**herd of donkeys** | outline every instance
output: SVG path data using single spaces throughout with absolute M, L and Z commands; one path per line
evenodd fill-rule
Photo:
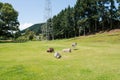
M 62 57 L 60 53 L 59 52 L 55 52 L 54 55 L 55 58 L 60 59 Z M 50 48 L 48 49 L 47 50 L 48 53 L 53 53 L 54 52 L 54 48 Z M 69 52 L 70 53 L 71 52 L 71 48 L 67 48 L 62 50 L 64 52 Z M 71 47 L 72 46 L 74 49 L 77 45 L 77 44 L 76 42 L 72 43 Z

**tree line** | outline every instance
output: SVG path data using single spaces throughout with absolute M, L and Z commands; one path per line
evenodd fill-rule
M 53 18 L 47 20 L 47 24 L 46 24 L 41 27 L 42 31 L 40 29 L 40 33 L 41 31 L 43 35 L 42 35 L 43 37 L 47 35 L 48 38 L 50 39 L 54 38 L 55 39 L 69 38 L 78 36 L 83 35 L 87 35 L 96 33 L 100 31 L 104 31 L 113 29 L 120 28 L 120 0 L 77 0 L 77 1 L 73 8 L 69 6 L 63 10 L 58 14 L 54 16 L 53 17 Z M 18 19 L 18 12 L 14 9 L 12 5 L 8 3 L 4 3 L 0 2 L 0 39 L 4 39 L 15 38 L 19 37 L 20 33 L 19 26 L 20 25 Z M 44 27 L 47 25 L 49 28 Z M 46 31 L 47 28 L 47 33 Z
M 18 13 L 13 7 L 12 5 L 8 3 L 4 3 L 0 2 L 0 39 L 4 39 L 15 38 L 19 35 L 19 30 L 20 32 L 19 28 Z
M 74 37 L 82 35 L 86 35 L 93 34 L 100 31 L 104 31 L 113 29 L 120 28 L 120 0 L 77 0 L 77 1 L 74 7 L 67 6 L 69 7 L 67 8 L 66 8 L 52 18 L 47 21 L 48 23 L 51 22 L 51 24 L 52 25 L 48 26 L 53 28 L 52 32 L 54 32 L 48 36 L 50 36 L 54 35 L 54 37 L 55 39 L 68 38 Z

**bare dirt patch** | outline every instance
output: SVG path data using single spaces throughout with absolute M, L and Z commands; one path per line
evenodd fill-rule
M 120 29 L 115 29 L 108 31 L 108 33 L 116 33 L 120 32 Z

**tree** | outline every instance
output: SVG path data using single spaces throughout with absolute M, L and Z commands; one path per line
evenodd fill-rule
M 29 30 L 28 28 L 25 32 L 26 33 L 22 36 L 26 36 L 24 37 L 29 40 L 33 40 L 33 39 L 35 35 L 35 33 L 34 32 Z
M 11 4 L 7 3 L 0 3 L 0 29 L 1 33 L 0 36 L 7 37 L 7 38 L 10 37 L 14 37 L 14 33 L 15 33 L 19 30 L 18 26 L 19 28 L 19 23 L 17 19 L 18 15 L 18 12 L 13 8 Z
M 73 35 L 71 34 L 75 34 L 73 33 L 74 31 L 73 25 L 74 27 L 73 23 L 73 21 L 72 17 L 73 19 L 72 14 L 72 10 L 73 10 L 69 5 L 68 8 L 65 9 L 64 16 L 64 26 L 63 24 L 65 31 L 64 29 L 65 37 L 65 38 L 69 38 Z
M 82 8 L 83 2 L 85 0 L 77 0 L 76 5 L 74 7 L 74 13 L 73 11 L 74 15 L 74 24 L 75 36 L 77 36 L 79 32 L 78 29 L 79 31 L 79 25 L 76 23 L 81 19 L 82 19 L 84 15 L 83 16 L 84 11 L 83 6 Z

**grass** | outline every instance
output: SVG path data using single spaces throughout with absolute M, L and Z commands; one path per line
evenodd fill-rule
M 116 32 L 114 33 L 106 33 L 93 35 L 84 37 L 80 37 L 69 39 L 50 41 L 38 41 L 22 43 L 0 43 L 0 80 L 120 80 L 120 32 Z M 46 49 L 50 47 L 54 47 L 56 52 L 57 51 L 61 53 L 62 57 L 63 58 L 59 59 L 54 58 L 53 53 L 52 54 L 46 53 Z M 78 44 L 76 48 L 78 48 L 76 50 L 72 50 L 72 53 L 64 53 L 63 54 L 62 49 L 71 47 L 71 42 L 77 42 Z

